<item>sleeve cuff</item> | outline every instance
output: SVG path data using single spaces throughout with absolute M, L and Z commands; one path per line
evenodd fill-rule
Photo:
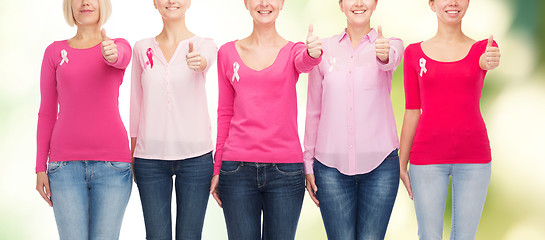
M 396 52 L 394 48 L 392 47 L 391 46 L 389 53 L 388 63 L 383 63 L 377 56 L 376 59 L 377 63 L 380 70 L 385 71 L 389 71 L 395 69 L 395 62 L 394 58 L 396 57 Z
M 323 50 L 321 50 L 321 53 L 319 57 L 317 58 L 312 58 L 309 54 L 305 47 L 303 58 L 303 63 L 308 66 L 314 66 L 318 65 L 321 61 L 323 54 Z

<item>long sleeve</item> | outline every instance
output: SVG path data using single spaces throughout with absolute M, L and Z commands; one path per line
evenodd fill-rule
M 218 87 L 219 95 L 218 99 L 217 126 L 217 133 L 216 150 L 214 160 L 214 170 L 213 175 L 217 175 L 219 174 L 222 162 L 222 156 L 224 144 L 229 134 L 230 123 L 233 116 L 233 111 L 234 99 L 235 93 L 233 87 L 230 83 L 230 79 L 226 75 L 226 69 L 224 68 L 224 64 L 223 53 L 221 48 L 218 54 L 217 60 L 218 76 Z
M 116 38 L 118 39 L 114 39 L 114 41 L 117 46 L 118 57 L 116 61 L 117 62 L 111 63 L 109 62 L 104 59 L 105 63 L 116 68 L 121 69 L 125 69 L 128 65 L 130 63 L 132 51 L 130 45 L 127 40 L 120 38 Z
M 323 90 L 322 83 L 324 76 L 321 72 L 320 65 L 318 65 L 309 73 L 306 115 L 305 128 L 303 162 L 304 160 L 304 169 L 306 174 L 313 174 L 313 168 L 318 129 L 321 114 L 322 92 Z
M 408 48 L 405 52 L 405 62 L 403 67 L 404 69 L 404 79 L 405 101 L 405 109 L 420 109 L 421 105 L 418 74 L 414 66 L 414 62 L 419 60 L 415 58 L 412 54 L 414 54 L 414 47 L 413 45 L 412 48 Z
M 135 45 L 134 54 L 133 53 L 134 58 L 132 63 L 131 80 L 131 85 L 130 108 L 130 121 L 129 125 L 130 131 L 130 137 L 138 137 L 138 133 L 140 121 L 141 113 L 143 92 L 141 75 L 142 77 L 142 65 L 138 53 L 138 49 Z
M 312 58 L 308 53 L 306 47 L 306 45 L 302 43 L 296 43 L 293 48 L 297 48 L 297 51 L 295 59 L 295 66 L 299 74 L 300 73 L 306 73 L 310 72 L 313 68 L 314 66 L 318 65 L 321 61 L 323 54 L 323 50 L 321 56 L 317 58 Z
M 402 60 L 404 53 L 404 47 L 403 42 L 401 39 L 395 38 L 390 38 L 389 41 L 390 44 L 389 59 L 388 63 L 382 63 L 377 57 L 377 63 L 380 70 L 385 71 L 394 71 L 398 67 Z
M 206 73 L 214 63 L 216 60 L 217 54 L 217 50 L 218 52 L 217 46 L 212 39 L 205 39 L 201 42 L 202 46 L 197 46 L 201 53 L 204 58 L 206 59 L 207 65 L 203 72 L 204 73 Z
M 41 102 L 38 116 L 37 133 L 37 148 L 36 167 L 35 171 L 38 172 L 46 171 L 50 148 L 50 142 L 53 129 L 57 119 L 58 109 L 58 99 L 56 81 L 56 67 L 52 57 L 55 51 L 53 46 L 51 44 L 45 51 L 41 68 L 40 83 Z

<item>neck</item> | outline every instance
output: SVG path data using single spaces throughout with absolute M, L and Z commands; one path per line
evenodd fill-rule
M 350 37 L 352 44 L 359 44 L 364 37 L 371 31 L 370 23 L 369 23 L 362 25 L 355 25 L 348 22 L 346 31 Z
M 436 34 L 434 38 L 441 41 L 450 42 L 457 42 L 465 38 L 466 37 L 461 28 L 461 22 L 456 24 L 447 24 L 440 21 L 438 23 L 438 29 Z
M 190 32 L 187 27 L 185 23 L 185 19 L 181 18 L 180 20 L 167 20 L 163 19 L 163 27 L 162 32 L 157 37 L 170 42 L 179 42 L 179 41 L 187 39 L 193 36 L 193 33 Z
M 78 40 L 88 41 L 92 41 L 97 39 L 101 39 L 101 36 L 100 27 L 97 23 L 97 25 L 77 25 L 77 32 L 73 39 Z
M 281 38 L 277 31 L 276 30 L 275 23 L 273 23 L 266 25 L 257 25 L 254 21 L 253 32 L 248 38 L 251 42 L 257 45 L 273 45 Z

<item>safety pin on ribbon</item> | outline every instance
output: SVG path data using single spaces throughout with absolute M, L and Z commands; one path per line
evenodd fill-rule
M 148 48 L 146 55 L 147 55 L 148 61 L 146 61 L 146 65 L 150 65 L 150 68 L 153 68 L 153 50 L 150 48 Z
M 232 82 L 236 81 L 234 80 L 236 79 L 237 83 L 240 79 L 240 75 L 239 77 L 238 71 L 240 67 L 238 62 L 234 62 L 233 67 L 233 73 L 234 71 L 232 78 Z
M 68 63 L 69 61 L 69 59 L 67 57 L 67 51 L 64 49 L 61 50 L 61 55 L 62 59 L 60 63 L 61 67 L 63 64 L 64 63 Z
M 329 68 L 329 72 L 332 72 L 334 69 L 336 62 L 336 61 L 335 57 L 330 57 L 329 60 L 330 67 Z
M 420 77 L 424 76 L 423 75 L 423 73 L 427 73 L 427 69 L 425 65 L 426 65 L 426 60 L 423 58 L 422 57 L 419 61 L 421 70 L 420 73 Z

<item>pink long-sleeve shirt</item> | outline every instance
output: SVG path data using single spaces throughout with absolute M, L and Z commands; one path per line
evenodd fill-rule
M 325 165 L 338 169 L 342 173 L 348 175 L 364 174 L 371 171 L 381 164 L 386 157 L 395 149 L 399 147 L 398 135 L 390 97 L 392 75 L 402 59 L 404 49 L 403 42 L 397 38 L 390 38 L 389 63 L 382 63 L 376 56 L 375 42 L 378 36 L 377 32 L 373 28 L 354 49 L 347 31 L 323 40 L 324 60 L 309 73 L 309 81 L 304 144 L 304 168 L 306 174 L 313 174 L 314 157 Z
M 321 61 L 321 57 L 314 59 L 308 55 L 305 44 L 289 42 L 280 50 L 273 64 L 265 69 L 257 71 L 246 66 L 237 52 L 234 41 L 225 44 L 219 49 L 217 62 L 218 70 L 218 87 L 219 91 L 217 139 L 214 168 L 214 175 L 218 175 L 223 161 L 237 161 L 271 163 L 302 163 L 302 150 L 298 134 L 296 84 L 300 73 L 309 71 Z
M 48 161 L 66 161 L 89 160 L 131 162 L 130 152 L 127 133 L 120 116 L 118 106 L 119 88 L 123 80 L 124 72 L 131 59 L 131 49 L 129 44 L 125 39 L 113 39 L 117 46 L 118 58 L 115 63 L 109 63 L 102 56 L 100 44 L 86 49 L 76 49 L 69 46 L 67 40 L 54 42 L 46 49 L 42 63 L 40 83 L 41 101 L 38 118 L 36 172 L 46 171 Z

